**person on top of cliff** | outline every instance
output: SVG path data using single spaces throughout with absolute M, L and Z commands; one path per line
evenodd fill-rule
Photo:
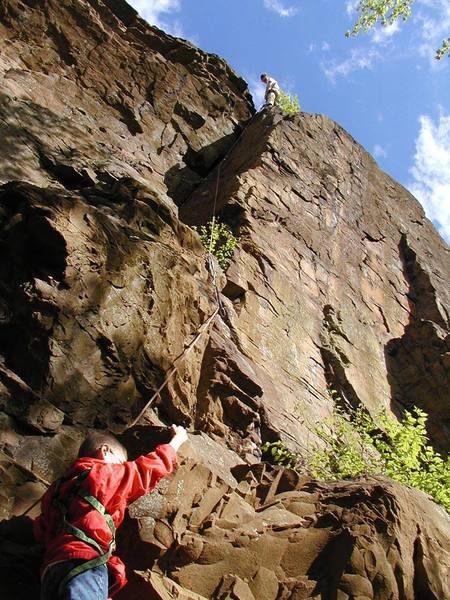
M 127 461 L 127 451 L 113 435 L 95 432 L 90 433 L 81 445 L 77 459 L 62 478 L 53 483 L 44 495 L 41 504 L 41 514 L 34 522 L 35 539 L 46 547 L 41 573 L 41 600 L 107 600 L 126 584 L 124 563 L 116 556 L 112 556 L 115 546 L 115 530 L 122 523 L 127 505 L 154 489 L 161 478 L 173 471 L 178 449 L 187 439 L 185 428 L 172 425 L 172 440 L 167 444 L 161 444 L 154 451 L 133 461 Z
M 261 81 L 266 84 L 265 96 L 264 97 L 265 103 L 262 108 L 270 107 L 274 106 L 278 99 L 280 89 L 277 81 L 264 72 L 260 77 Z

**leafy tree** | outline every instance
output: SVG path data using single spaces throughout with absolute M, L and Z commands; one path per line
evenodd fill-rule
M 299 100 L 297 95 L 291 96 L 282 90 L 280 90 L 277 100 L 278 107 L 280 107 L 284 114 L 290 116 L 299 113 L 301 109 L 300 107 Z
M 402 422 L 383 411 L 373 418 L 362 408 L 345 410 L 336 408 L 330 420 L 317 426 L 315 431 L 324 443 L 324 448 L 311 451 L 308 461 L 312 475 L 322 479 L 339 479 L 366 474 L 384 474 L 396 481 L 416 488 L 428 494 L 450 512 L 450 458 L 444 459 L 431 446 L 426 428 L 427 414 L 418 408 L 405 412 Z
M 347 37 L 352 35 L 356 35 L 362 31 L 366 32 L 376 25 L 379 21 L 383 27 L 389 25 L 401 18 L 404 22 L 412 15 L 412 5 L 415 0 L 360 0 L 356 8 L 359 13 L 358 18 L 352 30 L 346 33 Z M 450 56 L 450 37 L 443 41 L 441 46 L 436 52 L 436 58 L 439 60 L 447 54 Z
M 426 429 L 427 414 L 417 408 L 405 413 L 401 422 L 384 411 L 373 418 L 364 408 L 346 410 L 336 407 L 331 417 L 315 427 L 314 431 L 322 442 L 321 448 L 310 448 L 303 457 L 290 451 L 282 441 L 271 443 L 266 442 L 262 447 L 263 458 L 274 464 L 282 465 L 295 470 L 306 469 L 315 478 L 325 480 L 337 480 L 371 474 L 383 474 L 405 485 L 409 485 L 425 492 L 450 512 L 450 458 L 444 459 L 431 447 Z M 333 399 L 340 405 L 345 404 L 335 391 Z
M 448 54 L 450 58 L 450 37 L 443 41 L 441 46 L 436 52 L 436 59 L 440 60 L 441 59 L 447 54 Z
M 206 224 L 195 228 L 199 234 L 203 245 L 207 251 L 212 253 L 216 258 L 221 268 L 225 270 L 228 267 L 238 241 L 236 237 L 232 233 L 230 228 L 225 224 L 215 219 Z

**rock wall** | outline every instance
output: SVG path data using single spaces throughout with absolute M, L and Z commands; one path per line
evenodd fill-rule
M 160 571 L 183 588 L 209 598 L 249 600 L 305 599 L 402 598 L 406 600 L 447 597 L 450 581 L 450 555 L 448 545 L 450 518 L 441 508 L 431 505 L 423 494 L 380 479 L 330 484 L 309 481 L 281 468 L 272 469 L 266 465 L 237 465 L 231 471 L 237 481 L 222 478 L 223 465 L 214 464 L 214 447 L 208 447 L 209 466 L 202 459 L 204 441 L 192 439 L 189 455 L 165 490 L 165 495 L 153 513 L 157 520 L 150 519 L 148 503 L 133 507 L 132 516 L 137 518 L 147 544 L 156 546 L 160 553 L 153 573 Z
M 256 116 L 221 166 L 217 207 L 222 219 L 229 223 L 241 241 L 228 272 L 224 294 L 233 302 L 232 325 L 237 353 L 241 352 L 269 376 L 259 379 L 267 421 L 294 442 L 307 436 L 303 423 L 311 424 L 328 413 L 330 406 L 327 388 L 335 389 L 352 406 L 364 405 L 372 411 L 420 406 L 430 414 L 430 432 L 436 445 L 446 453 L 450 443 L 449 361 L 450 251 L 431 225 L 417 201 L 403 188 L 380 170 L 372 158 L 342 128 L 323 116 L 303 114 L 285 120 L 273 113 Z M 190 224 L 210 219 L 210 203 L 218 178 L 214 172 L 181 207 L 180 217 Z
M 314 599 L 331 600 L 390 599 L 395 600 L 446 599 L 450 583 L 449 515 L 419 492 L 380 478 L 330 483 L 318 482 L 279 467 L 273 468 L 266 464 L 248 465 L 205 435 L 190 436 L 190 443 L 183 447 L 177 472 L 162 482 L 154 493 L 139 500 L 130 507 L 129 517 L 119 531 L 118 551 L 126 561 L 130 580 L 128 586 L 117 596 L 118 600 L 178 599 L 183 600 L 299 600 Z M 19 565 L 13 558 L 14 545 L 0 528 L 2 536 L 0 571 L 0 591 L 3 598 L 36 598 L 36 584 L 23 576 L 36 559 L 26 556 Z M 148 428 L 142 427 L 127 439 L 127 445 L 137 453 L 148 450 Z
M 177 197 L 192 189 L 223 155 L 253 111 L 246 83 L 219 57 L 202 52 L 187 42 L 173 38 L 149 26 L 123 0 L 73 0 L 63 3 L 54 0 L 3 0 L 0 4 L 0 63 L 1 91 L 0 99 L 2 147 L 1 152 L 2 169 L 0 181 L 23 179 L 40 186 L 60 184 L 69 189 L 79 189 L 97 181 L 110 182 L 126 176 L 150 182 L 154 190 Z
M 164 425 L 172 421 L 203 433 L 192 437 L 176 476 L 132 508 L 118 547 L 134 576 L 122 598 L 175 597 L 253 600 L 315 598 L 443 598 L 448 588 L 448 554 L 437 551 L 450 540 L 449 517 L 422 495 L 381 480 L 321 484 L 259 463 L 261 442 L 280 438 L 300 452 L 310 441 L 309 427 L 332 411 L 331 387 L 353 406 L 362 404 L 372 411 L 418 405 L 430 413 L 430 431 L 435 446 L 447 453 L 450 439 L 449 364 L 449 251 L 410 194 L 378 169 L 372 158 L 337 125 L 322 116 L 303 114 L 285 120 L 276 110 L 255 115 L 246 84 L 219 58 L 149 26 L 123 0 L 0 0 L 0 250 L 0 512 L 7 534 L 0 533 L 1 597 L 30 599 L 38 593 L 14 558 L 17 547 L 8 519 L 30 507 L 73 458 L 87 428 L 116 431 L 132 453 L 146 452 L 165 435 Z M 218 274 L 224 309 L 183 361 L 178 360 L 216 308 L 216 297 L 198 235 L 190 226 L 210 220 L 218 184 L 217 212 L 240 239 L 228 272 Z M 176 364 L 178 370 L 135 427 L 128 428 Z M 23 562 L 28 574 L 35 572 L 35 557 Z

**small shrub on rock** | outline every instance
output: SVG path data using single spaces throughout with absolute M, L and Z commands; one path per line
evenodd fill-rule
M 222 223 L 214 219 L 205 225 L 194 227 L 200 236 L 201 241 L 207 252 L 211 252 L 217 259 L 218 263 L 223 270 L 226 270 L 229 265 L 238 241 L 227 224 Z
M 418 407 L 406 412 L 401 421 L 383 411 L 373 418 L 363 407 L 345 409 L 336 407 L 331 417 L 315 426 L 314 433 L 324 442 L 321 448 L 312 448 L 302 457 L 288 450 L 282 441 L 262 445 L 263 457 L 270 462 L 298 470 L 300 465 L 314 477 L 323 480 L 337 480 L 365 475 L 385 475 L 398 482 L 411 486 L 428 494 L 450 513 L 450 458 L 444 459 L 430 444 L 426 428 L 427 414 Z M 342 405 L 345 403 L 334 393 L 333 399 Z
M 313 476 L 322 479 L 338 479 L 366 474 L 383 474 L 399 482 L 416 488 L 428 494 L 450 512 L 450 460 L 442 458 L 430 444 L 426 428 L 427 414 L 416 406 L 410 411 L 406 411 L 401 421 L 383 411 L 373 418 L 363 408 L 344 410 L 337 408 L 328 422 L 320 424 L 314 430 L 324 443 L 324 448 L 311 451 L 307 461 Z
M 289 116 L 294 115 L 300 112 L 301 108 L 300 107 L 299 100 L 297 95 L 291 96 L 280 89 L 277 101 L 278 106 L 279 106 L 285 115 Z
M 265 459 L 272 464 L 283 466 L 296 470 L 299 465 L 300 456 L 295 453 L 291 452 L 281 440 L 274 442 L 266 442 L 261 446 L 261 450 Z

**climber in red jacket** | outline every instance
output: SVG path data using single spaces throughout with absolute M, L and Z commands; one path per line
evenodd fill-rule
M 113 595 L 126 584 L 125 568 L 121 560 L 112 554 L 115 546 L 115 530 L 122 523 L 127 505 L 154 489 L 160 479 L 172 471 L 176 461 L 176 452 L 187 439 L 187 434 L 183 427 L 172 426 L 173 436 L 170 443 L 159 445 L 155 451 L 134 461 L 127 461 L 127 451 L 113 435 L 99 433 L 90 433 L 80 447 L 78 458 L 63 477 L 51 485 L 41 501 L 41 514 L 34 522 L 34 531 L 37 541 L 45 546 L 45 554 L 42 569 L 42 600 L 108 600 L 108 594 Z

